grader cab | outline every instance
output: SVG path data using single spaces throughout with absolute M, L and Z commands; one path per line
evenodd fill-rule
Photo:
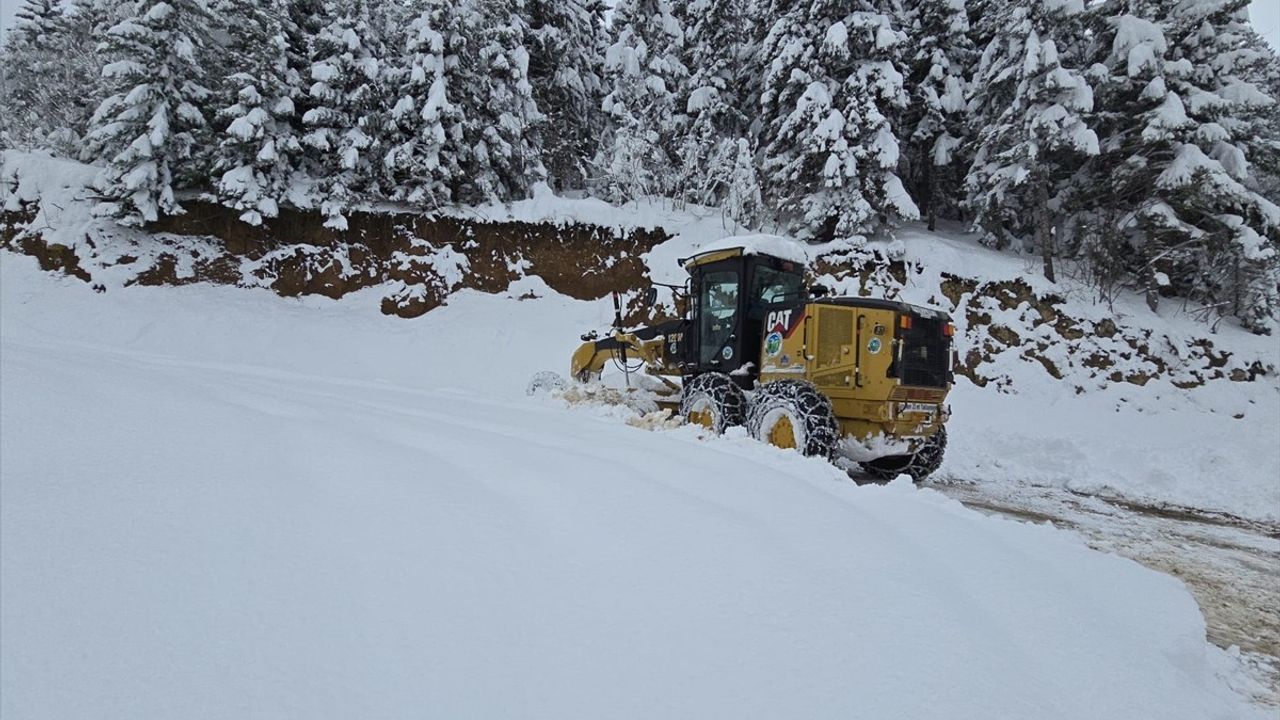
M 829 297 L 821 288 L 806 286 L 804 262 L 794 257 L 794 245 L 778 237 L 732 238 L 680 262 L 690 276 L 681 294 L 682 318 L 658 325 L 627 331 L 618 327 L 608 337 L 587 339 L 574 354 L 570 372 L 576 381 L 597 379 L 609 360 L 643 364 L 643 372 L 660 380 L 659 400 L 685 419 L 718 433 L 741 424 L 756 439 L 811 455 L 847 458 L 875 476 L 892 477 L 905 472 L 919 481 L 939 467 L 946 442 L 947 398 L 953 379 L 952 324 L 943 311 L 889 300 L 858 297 Z

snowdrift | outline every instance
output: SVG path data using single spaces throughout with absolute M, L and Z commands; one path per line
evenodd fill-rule
M 1231 687 L 1243 682 L 1227 653 L 1207 645 L 1199 609 L 1179 581 L 1118 557 L 1090 551 L 1071 533 L 978 515 L 934 492 L 903 484 L 858 488 L 829 465 L 733 436 L 708 440 L 689 428 L 656 433 L 630 427 L 616 416 L 522 396 L 529 372 L 562 362 L 565 336 L 609 317 L 608 304 L 570 301 L 527 279 L 499 296 L 466 291 L 417 321 L 385 317 L 361 297 L 283 301 L 262 291 L 212 287 L 114 288 L 97 295 L 84 282 L 40 273 L 32 259 L 0 251 L 0 586 L 0 714 L 8 720 L 37 717 L 669 717 L 1190 719 L 1260 717 Z

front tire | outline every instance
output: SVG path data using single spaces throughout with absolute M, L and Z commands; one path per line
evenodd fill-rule
M 727 375 L 722 373 L 703 373 L 686 382 L 683 389 L 680 406 L 680 416 L 689 424 L 701 425 L 716 434 L 722 434 L 727 428 L 742 425 L 745 420 L 747 402 L 744 391 Z
M 833 455 L 840 436 L 840 430 L 830 400 L 810 383 L 794 380 L 779 380 L 762 385 L 756 392 L 748 419 L 748 432 L 757 440 L 785 449 L 797 449 L 804 455 L 828 458 Z
M 878 479 L 891 480 L 902 474 L 909 474 L 915 482 L 921 482 L 939 468 L 942 462 L 947 443 L 946 427 L 944 426 L 927 439 L 921 448 L 911 455 L 891 456 L 860 464 L 866 473 Z

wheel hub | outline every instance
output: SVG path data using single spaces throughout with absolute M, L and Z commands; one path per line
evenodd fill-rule
M 790 418 L 785 415 L 779 417 L 771 429 L 768 436 L 769 443 L 779 448 L 786 449 L 794 449 L 797 447 L 795 430 Z
M 690 424 L 696 424 L 708 429 L 713 428 L 714 424 L 712 413 L 710 409 L 704 409 L 702 410 L 692 410 L 688 413 L 687 422 Z

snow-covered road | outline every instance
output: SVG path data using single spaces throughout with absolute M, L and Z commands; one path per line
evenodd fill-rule
M 1191 511 L 1141 505 L 1118 499 L 1079 494 L 1061 488 L 1012 483 L 966 483 L 933 481 L 927 485 L 977 510 L 1036 523 L 1049 523 L 1078 532 L 1093 549 L 1113 552 L 1184 580 L 1206 616 L 1208 640 L 1225 649 L 1236 647 L 1265 689 L 1259 700 L 1280 707 L 1280 526 Z
M 7 720 L 37 717 L 378 717 L 1235 718 L 1268 715 L 1242 698 L 1250 689 L 1236 659 L 1206 642 L 1204 620 L 1183 583 L 1121 557 L 1092 551 L 1073 533 L 983 515 L 911 483 L 859 488 L 826 463 L 761 446 L 743 437 L 703 438 L 692 428 L 656 433 L 628 426 L 615 414 L 522 397 L 529 368 L 559 364 L 569 328 L 594 320 L 597 307 L 553 297 L 527 303 L 470 293 L 418 323 L 387 319 L 354 303 L 283 303 L 265 294 L 231 289 L 125 289 L 97 297 L 82 284 L 38 275 L 29 260 L 4 254 L 0 324 L 0 713 Z

